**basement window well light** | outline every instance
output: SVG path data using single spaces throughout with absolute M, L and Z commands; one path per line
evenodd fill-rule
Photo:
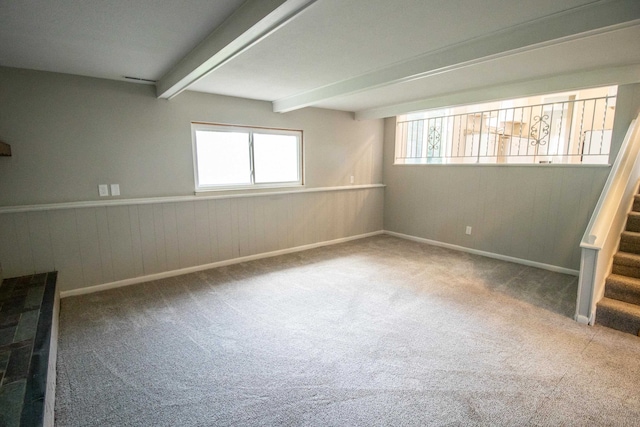
M 413 113 L 397 117 L 395 156 L 395 165 L 424 164 L 565 164 L 608 164 L 616 104 L 617 86 L 610 86 L 543 95 Z
M 302 131 L 255 127 L 200 123 L 192 123 L 192 135 L 196 192 L 249 188 L 267 188 L 299 186 L 303 185 L 302 173 L 303 169 L 303 150 Z

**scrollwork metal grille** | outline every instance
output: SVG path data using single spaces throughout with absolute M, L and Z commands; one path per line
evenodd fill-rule
M 549 134 L 550 129 L 549 120 L 549 115 L 545 114 L 541 116 L 537 114 L 534 118 L 534 122 L 531 126 L 530 135 L 531 140 L 530 144 L 533 146 L 538 145 L 544 145 L 549 141 L 545 141 L 545 139 Z
M 402 164 L 455 163 L 574 163 L 608 164 L 613 122 L 610 105 L 614 105 L 615 95 L 581 100 L 570 100 L 558 102 L 470 112 L 410 120 L 397 121 L 396 163 Z
M 433 152 L 438 150 L 440 146 L 441 140 L 441 130 L 435 126 L 430 126 L 427 141 L 429 150 Z

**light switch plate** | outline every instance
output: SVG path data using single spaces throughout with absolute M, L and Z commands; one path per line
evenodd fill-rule
M 120 194 L 120 189 L 119 184 L 112 184 L 110 185 L 111 189 L 111 195 L 114 196 L 119 196 Z
M 98 185 L 99 192 L 99 196 L 102 197 L 109 196 L 109 192 L 108 185 L 104 184 L 100 184 L 102 185 Z

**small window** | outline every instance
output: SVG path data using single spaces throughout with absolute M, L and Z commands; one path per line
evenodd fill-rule
M 302 131 L 196 123 L 192 123 L 192 130 L 196 191 L 258 187 L 277 187 L 302 185 Z
M 397 118 L 395 164 L 471 164 L 475 163 L 534 164 L 608 164 L 615 114 L 617 86 L 585 89 L 568 92 L 491 102 L 485 104 L 461 106 L 444 109 L 412 113 Z

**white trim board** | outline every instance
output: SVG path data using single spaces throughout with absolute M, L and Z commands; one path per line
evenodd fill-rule
M 230 259 L 206 264 L 147 275 L 86 287 L 59 292 L 61 298 L 88 294 L 151 281 L 192 273 L 229 265 L 298 252 L 307 250 L 346 242 L 374 236 L 384 234 L 404 239 L 464 252 L 538 268 L 556 272 L 578 276 L 578 270 L 574 270 L 542 263 L 469 248 L 404 234 L 386 230 L 382 230 L 373 232 L 326 241 L 258 254 Z
M 368 120 L 395 116 L 409 112 L 487 102 L 502 100 L 517 97 L 533 96 L 548 93 L 582 89 L 591 87 L 637 83 L 640 79 L 640 64 L 632 64 L 623 66 L 574 72 L 550 77 L 542 77 L 538 79 L 518 81 L 472 89 L 468 89 L 453 93 L 436 95 L 424 99 L 364 110 L 354 112 L 356 120 Z
M 465 247 L 447 243 L 404 234 L 386 230 L 385 229 L 384 234 L 393 236 L 404 239 L 441 247 L 463 252 L 484 256 L 490 258 L 501 260 L 538 268 L 554 272 L 562 273 L 577 276 L 578 276 L 580 271 L 543 263 L 508 256 Z
M 211 263 L 153 274 L 135 277 L 118 281 L 86 287 L 70 290 L 60 292 L 60 297 L 63 298 L 93 293 L 140 283 L 172 277 L 239 263 L 282 255 L 303 251 L 320 247 L 327 246 L 378 235 L 386 233 L 382 230 L 378 231 L 326 241 L 279 250 L 225 260 Z
M 183 58 L 165 75 L 157 83 L 157 97 L 171 99 L 188 89 L 190 85 L 198 81 L 229 61 L 256 45 L 279 29 L 293 20 L 316 0 L 250 0 L 244 2 L 236 11 Z
M 383 184 L 365 184 L 363 185 L 355 185 L 328 187 L 320 187 L 303 189 L 253 192 L 244 192 L 228 194 L 221 194 L 217 191 L 215 195 L 204 195 L 204 192 L 198 192 L 197 195 L 187 196 L 151 197 L 143 198 L 121 199 L 86 201 L 31 205 L 10 206 L 0 207 L 0 214 L 69 209 L 109 206 L 120 206 L 183 202 L 222 199 L 275 196 L 293 194 L 303 194 L 319 192 L 358 190 L 380 188 L 387 187 Z
M 594 324 L 594 317 L 592 313 L 592 316 L 588 317 L 581 315 L 576 315 L 574 316 L 574 320 L 579 323 L 584 325 L 588 325 L 593 326 Z

